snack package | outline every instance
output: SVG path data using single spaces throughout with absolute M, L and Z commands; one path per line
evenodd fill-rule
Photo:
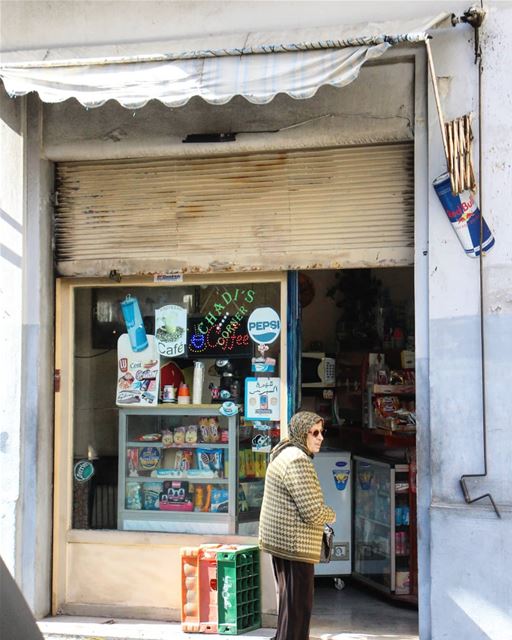
M 142 510 L 142 496 L 141 483 L 132 481 L 127 481 L 126 485 L 125 508 L 131 510 Z
M 173 430 L 169 429 L 165 429 L 163 430 L 162 431 L 162 442 L 163 448 L 167 448 L 171 447 L 174 442 Z
M 163 486 L 161 482 L 152 482 L 144 484 L 142 489 L 143 503 L 143 510 L 159 510 L 159 497 L 162 490 Z
M 215 472 L 218 477 L 222 477 L 223 473 L 223 449 L 217 449 L 197 448 L 197 467 L 201 470 L 211 470 Z
M 204 443 L 214 443 L 219 442 L 221 435 L 219 429 L 219 422 L 217 417 L 205 417 L 199 419 L 200 440 Z
M 155 447 L 144 447 L 140 449 L 139 456 L 139 467 L 141 470 L 150 471 L 160 466 L 160 450 Z
M 198 422 L 199 422 L 200 442 L 204 443 L 209 441 L 209 439 L 208 418 L 200 418 Z
M 211 512 L 227 513 L 229 505 L 228 502 L 228 490 L 224 488 L 216 487 L 212 489 L 211 498 Z
M 400 402 L 398 397 L 394 396 L 382 396 L 384 397 L 379 397 L 374 400 L 376 410 L 377 414 L 384 418 L 392 416 L 396 410 L 400 408 Z
M 208 420 L 208 426 L 210 433 L 210 442 L 215 443 L 219 442 L 220 438 L 219 427 L 219 422 L 217 417 L 210 417 Z
M 185 438 L 185 442 L 188 444 L 193 444 L 197 443 L 198 437 L 198 429 L 197 425 L 190 425 L 186 427 Z
M 174 430 L 174 443 L 177 445 L 184 445 L 185 443 L 185 438 L 186 430 L 184 426 L 179 426 L 181 427 L 176 427 Z
M 128 476 L 133 477 L 138 477 L 139 459 L 139 447 L 130 448 L 130 447 L 126 449 L 127 459 L 127 464 Z
M 135 439 L 136 441 L 147 442 L 157 442 L 162 440 L 162 434 L 160 433 L 152 433 L 148 434 L 144 434 L 136 437 Z
M 193 466 L 194 452 L 189 449 L 184 449 L 176 452 L 175 463 L 175 469 L 178 469 L 182 471 L 188 471 Z

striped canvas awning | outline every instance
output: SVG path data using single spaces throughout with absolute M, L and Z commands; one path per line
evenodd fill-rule
M 115 100 L 128 109 L 142 108 L 149 100 L 158 100 L 170 107 L 182 106 L 197 95 L 210 104 L 225 104 L 237 94 L 256 104 L 269 103 L 277 93 L 285 93 L 296 99 L 310 98 L 323 85 L 344 86 L 356 79 L 363 64 L 379 57 L 394 45 L 406 42 L 415 43 L 426 41 L 428 30 L 448 17 L 444 14 L 413 23 L 382 23 L 348 27 L 334 27 L 283 33 L 241 34 L 215 38 L 212 42 L 187 42 L 167 43 L 152 50 L 158 53 L 138 52 L 132 47 L 117 47 L 104 56 L 91 50 L 72 52 L 41 52 L 41 59 L 27 59 L 26 52 L 3 54 L 0 66 L 0 76 L 9 95 L 15 97 L 36 91 L 43 102 L 56 103 L 75 97 L 85 108 L 99 107 L 109 100 Z

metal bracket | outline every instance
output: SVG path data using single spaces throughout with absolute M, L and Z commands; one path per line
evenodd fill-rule
M 475 478 L 486 477 L 487 473 L 482 474 L 468 474 L 461 476 L 460 481 L 461 488 L 463 492 L 465 501 L 467 504 L 471 504 L 485 498 L 489 498 L 497 517 L 501 519 L 501 515 L 495 502 L 491 494 L 490 493 L 486 493 L 476 498 L 471 499 L 468 487 L 467 488 L 466 479 L 469 478 Z
M 110 279 L 118 283 L 122 282 L 121 281 L 121 274 L 116 270 L 114 269 L 110 271 L 109 275 L 109 279 Z
M 474 6 L 469 9 L 461 16 L 458 17 L 453 13 L 451 19 L 453 27 L 460 23 L 466 23 L 473 27 L 475 32 L 475 40 L 474 44 L 475 50 L 475 64 L 477 63 L 479 58 L 481 58 L 480 35 L 479 29 L 483 23 L 486 16 L 486 12 L 482 7 Z

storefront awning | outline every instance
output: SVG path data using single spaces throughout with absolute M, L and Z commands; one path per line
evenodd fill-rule
M 16 61 L 16 54 L 3 54 L 0 66 L 0 76 L 9 95 L 13 97 L 36 91 L 43 102 L 56 103 L 75 97 L 85 108 L 99 107 L 111 99 L 130 109 L 142 108 L 149 100 L 157 100 L 170 107 L 182 106 L 197 95 L 210 104 L 225 104 L 237 94 L 256 104 L 267 104 L 280 92 L 297 99 L 311 98 L 324 84 L 339 87 L 349 84 L 356 79 L 363 64 L 379 57 L 396 44 L 425 42 L 429 30 L 446 19 L 447 13 L 436 17 L 414 22 L 367 24 L 362 26 L 336 27 L 281 33 L 225 35 L 219 48 L 220 37 L 201 42 L 201 48 L 194 48 L 197 42 L 168 43 L 165 49 L 153 47 L 163 53 L 132 53 L 129 46 L 116 48 L 115 54 L 93 56 L 91 51 L 81 51 L 78 57 L 63 57 L 62 52 L 43 52 L 40 60 Z

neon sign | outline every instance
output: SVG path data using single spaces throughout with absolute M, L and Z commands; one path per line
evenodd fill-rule
M 209 327 L 205 334 L 200 330 L 204 325 L 204 318 L 194 319 L 189 319 L 187 348 L 189 356 L 211 358 L 223 356 L 236 357 L 249 357 L 252 353 L 252 344 L 247 329 L 247 319 L 236 320 L 228 316 L 223 316 L 221 320 Z M 226 325 L 230 327 L 229 333 L 225 329 Z

